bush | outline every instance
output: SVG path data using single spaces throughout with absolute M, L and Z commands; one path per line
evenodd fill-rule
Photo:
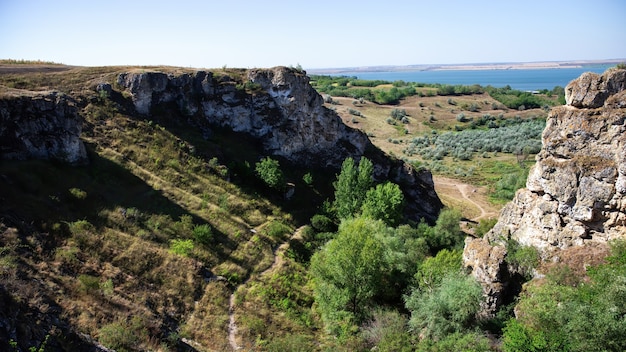
M 88 193 L 78 188 L 70 188 L 69 191 L 72 196 L 77 199 L 82 200 L 86 198 Z
M 78 280 L 80 283 L 80 291 L 88 294 L 96 292 L 100 287 L 100 281 L 98 277 L 96 277 L 89 275 L 82 274 L 78 276 Z
M 311 219 L 311 225 L 316 231 L 321 232 L 335 232 L 337 229 L 337 225 L 328 217 L 324 215 L 319 214 L 315 214 Z
M 205 244 L 205 245 L 210 243 L 213 239 L 213 235 L 211 227 L 209 224 L 201 224 L 203 225 L 198 225 L 193 228 L 193 234 L 194 238 L 198 243 Z
M 407 330 L 407 319 L 395 311 L 378 309 L 374 311 L 372 319 L 364 325 L 362 332 L 363 337 L 367 343 L 371 350 L 382 351 L 412 351 L 409 334 Z
M 393 119 L 397 120 L 401 120 L 405 117 L 407 116 L 406 110 L 404 109 L 402 109 L 394 108 L 391 112 L 390 114 Z
M 516 268 L 519 273 L 527 279 L 532 278 L 534 270 L 540 262 L 540 258 L 538 250 L 534 247 L 530 246 L 523 246 L 511 238 L 507 243 L 507 261 Z
M 102 326 L 98 333 L 98 341 L 108 348 L 114 349 L 117 351 L 131 351 L 135 349 L 139 343 L 138 337 L 130 330 L 126 324 L 115 322 Z
M 451 334 L 469 332 L 472 325 L 475 321 L 475 315 L 479 308 L 482 297 L 482 289 L 473 277 L 456 274 L 451 274 L 442 278 L 440 284 L 430 290 L 414 290 L 406 300 L 406 306 L 411 312 L 410 326 L 421 335 L 429 339 L 440 340 Z
M 313 175 L 309 172 L 307 172 L 307 173 L 303 175 L 303 182 L 309 186 L 311 186 L 313 183 Z
M 186 257 L 193 251 L 194 247 L 193 241 L 189 239 L 185 240 L 179 239 L 175 239 L 170 242 L 170 252 L 179 255 Z
M 291 229 L 286 225 L 279 221 L 275 220 L 269 223 L 265 228 L 265 232 L 267 236 L 274 239 L 278 239 L 282 238 L 285 234 L 291 233 Z
M 257 161 L 255 170 L 259 178 L 265 182 L 268 186 L 274 189 L 281 189 L 284 184 L 284 176 L 280 168 L 279 162 L 269 157 L 267 157 L 258 162 Z
M 478 224 L 475 228 L 475 233 L 474 233 L 477 237 L 481 237 L 494 227 L 497 222 L 498 218 L 491 218 L 487 219 L 480 219 L 479 223 Z

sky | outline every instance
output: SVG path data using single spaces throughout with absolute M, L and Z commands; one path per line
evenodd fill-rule
M 300 66 L 305 69 L 391 65 L 447 64 L 618 59 L 626 58 L 626 1 L 622 0 L 471 0 L 396 1 L 286 0 L 267 1 L 257 0 L 172 0 L 168 1 L 118 0 L 95 1 L 87 0 L 0 0 L 0 59 L 42 60 L 82 66 L 133 65 L 166 65 L 198 68 Z

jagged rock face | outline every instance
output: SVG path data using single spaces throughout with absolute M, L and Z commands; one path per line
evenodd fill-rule
M 190 116 L 199 115 L 209 123 L 228 127 L 237 132 L 244 132 L 262 140 L 266 153 L 273 155 L 278 155 L 305 165 L 318 164 L 334 165 L 342 162 L 338 158 L 352 155 L 361 156 L 369 142 L 367 138 L 362 132 L 348 128 L 333 112 L 325 108 L 321 97 L 309 84 L 309 78 L 304 74 L 282 66 L 271 69 L 256 69 L 247 71 L 245 75 L 252 88 L 261 88 L 248 94 L 244 85 L 235 83 L 228 75 L 217 78 L 211 73 L 200 71 L 193 74 L 169 75 L 161 72 L 127 73 L 118 76 L 118 84 L 128 89 L 137 112 L 145 115 L 150 113 L 155 106 L 165 103 L 175 103 L 182 114 Z
M 72 163 L 86 163 L 87 159 L 85 148 L 80 138 L 82 121 L 71 98 L 57 92 L 37 93 L 25 93 L 0 98 L 0 159 L 49 159 Z
M 136 111 L 147 116 L 159 105 L 168 104 L 177 108 L 179 113 L 197 121 L 199 125 L 207 124 L 228 127 L 234 131 L 248 134 L 262 141 L 264 152 L 269 155 L 280 156 L 304 167 L 319 166 L 338 169 L 345 158 L 350 157 L 359 158 L 364 155 L 373 160 L 375 166 L 375 178 L 382 180 L 390 180 L 399 184 L 403 189 L 408 201 L 408 217 L 417 220 L 424 218 L 433 221 L 443 205 L 435 193 L 431 173 L 424 170 L 418 171 L 400 161 L 394 161 L 375 148 L 363 132 L 346 126 L 336 113 L 324 107 L 322 98 L 311 86 L 305 73 L 284 66 L 270 69 L 254 69 L 239 73 L 245 78 L 240 82 L 226 75 L 218 76 L 210 72 L 199 71 L 189 74 L 172 75 L 159 72 L 131 72 L 118 75 L 117 83 L 129 92 Z
M 566 86 L 566 105 L 553 110 L 548 117 L 547 124 L 542 136 L 542 151 L 536 156 L 537 163 L 529 173 L 526 188 L 518 191 L 513 201 L 506 205 L 493 229 L 481 239 L 467 239 L 464 253 L 464 264 L 482 284 L 487 297 L 486 310 L 492 312 L 501 301 L 509 279 L 514 273 L 507 264 L 503 240 L 512 239 L 523 245 L 536 247 L 540 252 L 544 261 L 559 261 L 559 251 L 575 246 L 594 245 L 618 238 L 626 238 L 626 70 L 611 69 L 602 75 L 586 73 Z

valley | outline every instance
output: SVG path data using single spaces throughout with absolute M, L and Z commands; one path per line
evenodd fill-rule
M 584 91 L 581 84 L 534 94 L 505 89 L 386 82 L 334 81 L 293 68 L 197 70 L 173 67 L 75 67 L 45 64 L 0 66 L 0 350 L 91 351 L 222 351 L 237 350 L 440 351 L 444 350 L 521 351 L 528 336 L 557 344 L 576 318 L 561 312 L 557 335 L 540 335 L 550 323 L 517 315 L 508 303 L 515 301 L 534 319 L 551 290 L 569 292 L 577 301 L 558 298 L 566 305 L 586 312 L 622 332 L 624 325 L 603 312 L 614 311 L 621 297 L 623 276 L 623 246 L 612 242 L 623 231 L 623 192 L 622 147 L 624 70 L 611 71 L 602 79 L 590 75 L 591 84 L 610 81 L 609 98 Z M 589 245 L 595 256 L 580 258 L 575 245 Z M 584 306 L 585 297 L 602 297 L 604 290 L 612 294 Z M 571 237 L 540 237 L 557 229 Z M 594 160 L 575 153 L 593 147 Z M 572 350 L 584 350 L 584 342 L 571 340 Z M 558 257 L 558 242 L 571 249 Z M 589 283 L 589 291 L 578 291 L 580 282 Z M 570 263 L 577 277 L 567 273 Z M 575 203 L 566 195 L 577 194 Z

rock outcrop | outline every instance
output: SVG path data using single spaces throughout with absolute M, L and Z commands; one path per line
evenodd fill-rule
M 390 159 L 376 148 L 362 131 L 353 129 L 343 124 L 337 114 L 323 105 L 323 99 L 311 86 L 305 73 L 284 66 L 268 69 L 239 70 L 230 75 L 201 71 L 174 75 L 160 72 L 129 72 L 118 75 L 117 84 L 129 93 L 135 110 L 141 115 L 150 115 L 160 108 L 174 108 L 178 113 L 191 119 L 199 126 L 219 126 L 250 135 L 262 142 L 264 154 L 280 156 L 302 167 L 322 167 L 338 170 L 344 159 L 348 157 L 360 158 L 365 155 L 375 163 L 375 177 L 381 180 L 392 180 L 401 186 L 408 200 L 407 215 L 414 220 L 425 218 L 433 222 L 442 206 L 434 190 L 434 186 L 430 172 L 423 170 L 416 170 L 403 162 Z
M 529 173 L 526 188 L 518 191 L 513 201 L 507 204 L 502 211 L 498 222 L 490 232 L 480 239 L 467 238 L 464 251 L 464 264 L 483 285 L 485 296 L 485 314 L 490 315 L 515 289 L 517 271 L 507 262 L 506 241 L 513 240 L 520 244 L 537 248 L 543 261 L 559 262 L 561 250 L 579 246 L 594 246 L 618 238 L 626 238 L 626 70 L 610 69 L 602 75 L 586 73 L 566 86 L 566 106 L 556 108 L 550 113 L 542 138 L 543 150 L 536 156 L 537 163 Z
M 304 165 L 319 164 L 336 165 L 349 155 L 362 155 L 369 141 L 362 132 L 346 127 L 335 113 L 325 108 L 321 96 L 309 85 L 309 78 L 303 73 L 284 67 L 270 69 L 255 69 L 241 72 L 241 81 L 227 75 L 217 76 L 210 72 L 200 71 L 190 74 L 170 75 L 158 72 L 125 73 L 118 76 L 118 84 L 130 91 L 135 109 L 139 114 L 148 115 L 158 106 L 174 103 L 182 115 L 200 117 L 210 124 L 228 127 L 234 131 L 249 134 L 261 140 L 265 150 L 268 154 L 281 156 Z
M 57 160 L 72 163 L 85 163 L 87 159 L 85 148 L 80 138 L 82 127 L 82 118 L 78 115 L 78 111 L 74 102 L 69 96 L 55 92 L 30 92 L 17 90 L 14 94 L 3 96 L 0 100 L 0 159 L 42 159 Z

